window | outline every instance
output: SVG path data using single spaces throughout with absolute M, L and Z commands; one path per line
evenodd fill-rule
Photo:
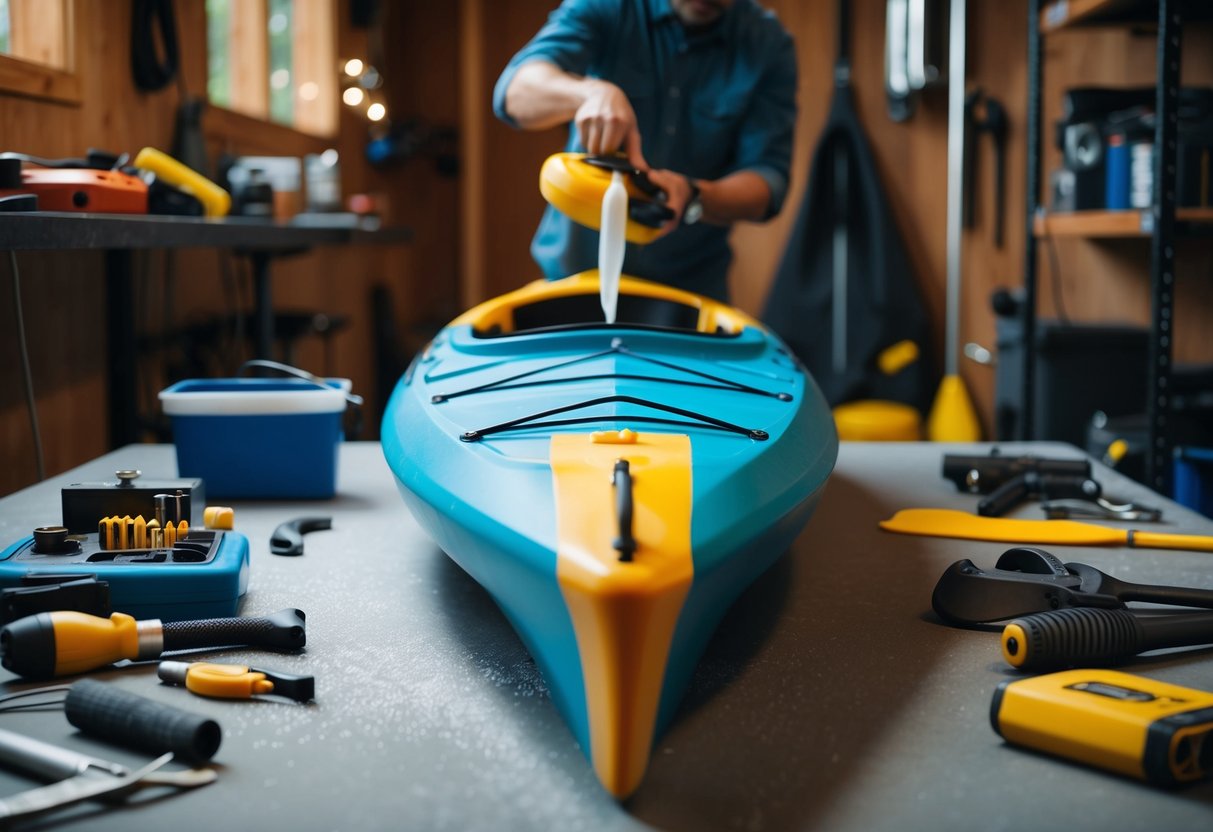
M 67 31 L 68 8 L 66 0 L 0 0 L 0 53 L 25 61 L 61 69 L 70 67 Z
M 334 135 L 337 124 L 337 67 L 335 55 L 336 22 L 334 0 L 206 0 L 208 51 L 208 95 L 212 103 L 259 119 L 266 119 L 317 135 Z
M 75 64 L 74 44 L 71 34 L 75 0 L 0 0 L 0 90 L 35 97 L 70 102 L 79 102 L 79 82 L 73 71 Z

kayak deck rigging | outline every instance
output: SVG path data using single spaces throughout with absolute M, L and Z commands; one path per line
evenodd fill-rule
M 452 392 L 431 395 L 431 403 L 439 404 L 459 397 L 493 391 L 519 389 L 532 386 L 575 382 L 591 380 L 614 379 L 636 380 L 732 391 L 775 398 L 781 401 L 792 401 L 790 393 L 768 391 L 716 375 L 682 366 L 638 353 L 630 349 L 619 339 L 615 339 L 608 349 L 580 356 Z M 640 361 L 691 375 L 706 380 L 698 381 L 622 373 L 606 373 L 527 381 L 522 380 L 583 363 L 607 357 L 612 355 L 625 355 Z
M 476 442 L 488 435 L 519 429 L 545 428 L 604 421 L 604 416 L 581 417 L 572 419 L 545 421 L 536 421 L 560 414 L 604 404 L 619 403 L 633 404 L 684 417 L 695 421 L 690 423 L 650 416 L 630 415 L 625 418 L 630 422 L 639 422 L 673 424 L 712 428 L 742 435 L 761 442 L 769 438 L 767 431 L 742 426 L 704 414 L 627 395 L 610 395 L 549 409 L 480 429 L 467 431 L 459 436 L 463 442 Z

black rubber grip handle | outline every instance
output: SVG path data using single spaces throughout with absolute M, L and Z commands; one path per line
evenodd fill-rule
M 1037 671 L 1080 666 L 1097 666 L 1121 663 L 1142 652 L 1161 648 L 1213 643 L 1213 613 L 1194 613 L 1140 616 L 1128 610 L 1079 607 L 1038 613 L 1016 619 L 1009 623 L 1003 635 L 1003 649 L 1015 658 L 1014 664 L 1021 670 Z M 1023 634 L 1023 643 L 1007 634 L 1016 625 Z
M 270 544 L 270 549 L 273 554 L 291 556 L 302 555 L 304 550 L 303 535 L 314 531 L 331 529 L 332 517 L 302 517 L 285 522 L 279 525 L 271 535 Z
M 978 503 L 977 512 L 980 516 L 995 517 L 1002 516 L 1020 503 L 1027 499 L 1031 492 L 1031 473 L 1025 473 L 1008 480 L 996 488 L 986 497 Z
M 87 679 L 71 684 L 65 702 L 65 710 L 68 721 L 82 732 L 127 748 L 159 755 L 172 751 L 175 758 L 191 765 L 204 764 L 212 758 L 220 746 L 222 734 L 219 724 L 211 719 L 151 700 L 102 682 Z
M 306 645 L 305 614 L 299 609 L 285 609 L 266 617 L 243 617 L 206 619 L 190 621 L 168 622 L 163 624 L 163 652 L 238 645 L 262 648 L 285 652 L 301 649 Z

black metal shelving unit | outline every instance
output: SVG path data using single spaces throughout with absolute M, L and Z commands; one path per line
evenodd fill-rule
M 1148 231 L 1151 242 L 1150 273 L 1152 307 L 1147 399 L 1148 449 L 1146 457 L 1146 483 L 1160 493 L 1169 494 L 1172 441 L 1170 427 L 1176 234 L 1187 229 L 1176 220 L 1176 171 L 1182 30 L 1188 10 L 1185 0 L 1091 0 L 1051 3 L 1042 18 L 1043 0 L 1028 0 L 1027 229 L 1025 240 L 1023 323 L 1023 439 L 1034 439 L 1037 276 L 1038 270 L 1036 222 L 1040 211 L 1042 124 L 1043 39 L 1049 35 L 1042 27 L 1067 25 L 1066 14 L 1076 24 L 1157 22 L 1156 112 L 1154 174 L 1154 198 Z

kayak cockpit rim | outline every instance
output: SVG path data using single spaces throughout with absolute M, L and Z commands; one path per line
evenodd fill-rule
M 761 325 L 741 311 L 720 302 L 686 291 L 634 278 L 622 278 L 620 286 L 615 324 L 606 322 L 601 308 L 597 270 L 592 270 L 558 281 L 536 281 L 520 289 L 476 306 L 452 322 L 451 326 L 464 325 L 470 327 L 473 337 L 480 339 L 600 329 L 629 329 L 726 339 L 738 337 L 748 327 Z

